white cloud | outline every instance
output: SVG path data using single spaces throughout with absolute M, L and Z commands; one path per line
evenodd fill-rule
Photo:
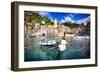
M 51 15 L 47 12 L 35 12 L 38 14 L 42 16 L 48 16 Z
M 90 15 L 89 17 L 76 21 L 76 23 L 80 24 L 84 23 L 85 26 L 89 20 L 90 22 Z
M 72 14 L 68 15 L 72 18 L 74 17 L 74 14 Z
M 70 21 L 72 20 L 71 17 L 67 16 L 66 18 L 65 16 L 65 21 L 71 22 Z
M 61 20 L 61 23 L 67 22 L 71 22 L 74 23 L 75 22 L 71 17 L 67 16 L 68 17 L 63 17 L 65 18 Z
M 65 16 L 67 17 L 63 17 L 65 18 L 60 21 L 61 23 L 70 22 L 80 24 L 84 23 L 85 26 L 89 20 L 90 22 L 90 16 L 86 18 L 78 20 L 79 21 L 74 21 L 71 16 Z
M 61 23 L 64 23 L 66 21 L 63 19 L 62 18 Z
M 49 19 L 53 22 L 54 21 L 53 17 L 49 15 Z
M 49 12 L 35 12 L 38 14 L 42 16 L 46 16 L 50 18 L 49 19 L 53 22 L 54 20 L 52 16 L 51 16 Z

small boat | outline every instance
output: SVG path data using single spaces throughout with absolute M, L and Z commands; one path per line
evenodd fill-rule
M 44 46 L 51 46 L 56 45 L 56 41 L 54 40 L 49 40 L 51 41 L 43 42 L 42 41 L 38 43 L 41 45 Z
M 61 44 L 58 45 L 60 51 L 64 51 L 66 49 L 66 45 L 69 43 L 65 40 L 61 40 Z
M 72 38 L 77 39 L 89 39 L 91 37 L 87 36 L 75 36 Z
M 44 33 L 38 32 L 34 33 L 29 35 L 32 37 L 33 35 L 33 37 L 36 36 L 42 35 Z

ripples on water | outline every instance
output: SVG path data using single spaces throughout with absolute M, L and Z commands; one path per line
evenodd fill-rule
M 24 61 L 42 61 L 47 60 L 45 61 L 50 60 L 57 60 L 72 59 L 83 59 L 90 58 L 90 46 L 89 42 L 90 43 L 89 39 L 75 39 L 72 37 L 67 37 L 66 39 L 68 43 L 68 45 L 67 45 L 65 50 L 61 52 L 60 51 L 56 49 L 50 48 L 43 46 L 41 46 L 37 43 L 40 41 L 40 37 L 36 38 L 37 37 L 27 37 L 29 38 L 25 38 L 24 42 L 25 40 L 24 46 L 25 44 L 24 48 L 25 46 L 24 51 Z M 51 39 L 55 39 L 58 43 L 59 41 L 59 40 L 54 38 L 48 38 Z M 47 41 L 49 40 L 47 39 L 46 39 Z

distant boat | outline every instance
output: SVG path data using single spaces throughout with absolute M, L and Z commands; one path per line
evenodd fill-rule
M 77 39 L 89 39 L 91 37 L 89 36 L 79 36 L 77 35 L 72 38 Z
M 32 36 L 42 35 L 44 33 L 38 32 L 34 33 L 29 35 Z

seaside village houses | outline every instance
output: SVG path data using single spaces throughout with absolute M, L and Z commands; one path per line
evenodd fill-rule
M 38 22 L 28 23 L 30 22 L 25 22 L 24 30 L 25 34 L 25 36 L 31 36 L 29 35 L 35 36 L 45 34 L 45 35 L 54 36 L 61 38 L 64 36 L 73 36 L 73 35 L 78 33 L 82 31 L 82 28 L 78 27 L 79 28 L 70 28 L 70 27 L 59 24 L 56 19 L 52 22 L 55 24 L 51 25 L 46 25 L 46 22 L 44 21 Z

